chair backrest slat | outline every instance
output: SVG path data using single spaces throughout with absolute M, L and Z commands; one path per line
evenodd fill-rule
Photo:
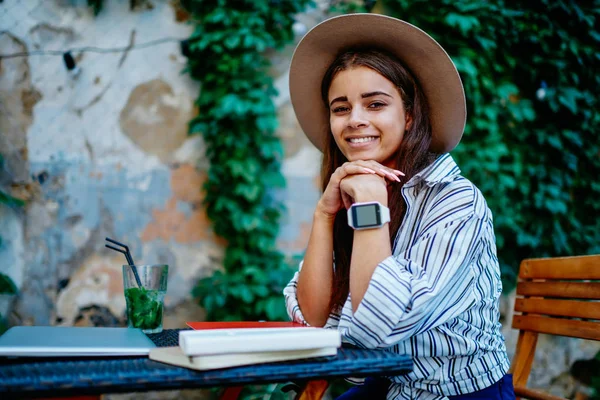
M 576 282 L 554 281 L 547 281 L 545 282 L 520 282 L 517 286 L 517 295 L 539 297 L 569 298 L 576 299 L 600 299 L 600 282 Z
M 581 256 L 523 260 L 520 266 L 512 327 L 519 330 L 519 338 L 511 369 L 514 379 L 515 391 L 519 397 L 542 400 L 560 399 L 536 390 L 531 390 L 526 387 L 534 358 L 539 333 L 595 340 L 600 341 L 600 254 L 591 256 Z
M 583 301 L 561 300 L 548 299 L 530 298 L 516 298 L 514 310 L 520 312 L 532 314 L 536 314 L 556 316 L 563 316 L 577 318 L 592 319 L 596 319 L 600 320 L 600 301 Z
M 515 315 L 513 319 L 513 327 L 517 329 L 530 330 L 541 333 L 572 337 L 595 340 L 600 340 L 600 324 L 595 322 L 555 318 L 530 315 Z
M 600 255 L 591 255 L 587 256 L 528 259 L 523 260 L 520 267 L 519 278 L 524 279 L 559 279 L 576 280 L 600 280 Z

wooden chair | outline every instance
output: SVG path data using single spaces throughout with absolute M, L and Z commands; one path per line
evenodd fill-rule
M 534 356 L 538 335 L 540 333 L 586 339 L 600 341 L 600 255 L 555 258 L 527 259 L 522 261 L 520 268 L 512 327 L 519 330 L 516 352 L 511 367 L 517 398 L 521 397 L 529 399 L 550 400 L 566 400 L 539 390 L 530 389 L 526 387 Z

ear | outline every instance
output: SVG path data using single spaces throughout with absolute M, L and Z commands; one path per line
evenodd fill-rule
M 409 131 L 412 126 L 413 122 L 412 113 L 408 112 L 406 112 L 405 119 L 405 131 Z

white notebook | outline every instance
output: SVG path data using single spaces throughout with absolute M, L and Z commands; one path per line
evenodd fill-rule
M 225 354 L 236 354 L 266 352 L 293 351 L 326 348 L 337 348 L 341 346 L 341 335 L 336 329 L 314 328 L 254 328 L 242 329 L 222 329 L 187 331 L 179 331 L 179 345 L 185 355 L 191 356 Z
M 157 347 L 140 329 L 128 328 L 86 327 L 22 326 L 11 328 L 0 337 L 0 356 L 21 356 L 34 357 L 69 356 L 100 356 L 147 355 L 151 349 Z
M 335 356 L 337 353 L 337 348 L 331 347 L 303 350 L 248 353 L 222 354 L 198 356 L 187 356 L 182 352 L 180 347 L 162 347 L 150 350 L 149 358 L 153 360 L 196 370 L 206 370 L 217 369 L 256 364 L 284 361 L 296 360 L 309 358 Z

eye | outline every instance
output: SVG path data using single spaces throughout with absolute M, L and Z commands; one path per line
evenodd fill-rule
M 349 108 L 346 106 L 339 106 L 334 108 L 330 111 L 335 114 L 343 113 L 349 111 Z
M 386 106 L 386 104 L 380 101 L 374 101 L 368 105 L 368 108 L 375 109 L 379 109 L 385 106 Z

